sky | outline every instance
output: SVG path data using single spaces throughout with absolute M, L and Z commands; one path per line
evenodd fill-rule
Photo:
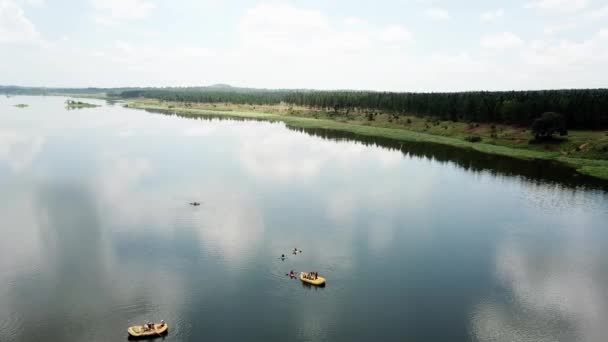
M 441 91 L 586 88 L 608 88 L 608 0 L 522 0 L 500 1 L 394 0 L 372 1 L 342 0 L 294 0 L 290 1 L 222 0 L 0 0 L 0 85 L 67 87 L 168 86 L 197 86 L 221 83 L 244 87 L 273 88 L 355 89 L 402 91 Z

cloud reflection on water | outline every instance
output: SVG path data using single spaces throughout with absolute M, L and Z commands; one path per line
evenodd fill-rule
M 44 136 L 26 135 L 12 131 L 4 130 L 0 130 L 0 161 L 5 161 L 9 166 L 13 172 L 19 172 L 30 167 L 30 166 L 40 152 L 46 140 Z
M 344 171 L 344 176 L 349 177 L 348 170 L 354 168 L 365 166 L 369 163 L 375 164 L 388 168 L 395 167 L 403 159 L 403 155 L 397 152 L 379 149 L 375 150 L 355 142 L 347 142 L 337 143 L 330 141 L 311 137 L 305 133 L 297 132 L 266 125 L 256 133 L 257 139 L 241 140 L 238 156 L 247 171 L 259 179 L 283 182 L 297 182 L 317 180 L 323 175 L 324 169 L 329 166 L 338 167 Z
M 490 297 L 477 305 L 472 317 L 472 327 L 475 338 L 481 341 L 604 341 L 608 331 L 605 320 L 608 315 L 608 296 L 605 290 L 608 286 L 608 279 L 602 277 L 600 271 L 605 263 L 606 256 L 603 248 L 593 240 L 592 224 L 580 210 L 556 218 L 554 223 L 541 230 L 546 234 L 555 234 L 552 242 L 540 241 L 539 236 L 530 232 L 539 229 L 529 225 L 517 227 L 514 232 L 503 239 L 496 252 L 496 278 L 502 289 L 508 293 L 510 300 L 506 300 L 501 296 Z

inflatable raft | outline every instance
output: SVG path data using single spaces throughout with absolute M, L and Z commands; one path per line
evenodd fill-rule
M 301 281 L 312 285 L 321 286 L 325 285 L 325 278 L 321 277 L 320 276 L 315 279 L 311 279 L 307 278 L 308 274 L 309 273 L 301 272 L 300 275 L 300 279 Z
M 128 330 L 129 336 L 138 338 L 139 337 L 153 337 L 162 335 L 167 333 L 168 329 L 168 325 L 166 323 L 162 324 L 156 323 L 154 325 L 154 329 L 145 329 L 145 325 L 141 325 L 133 326 L 129 327 Z

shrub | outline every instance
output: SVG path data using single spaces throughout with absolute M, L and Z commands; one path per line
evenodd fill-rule
M 481 142 L 482 140 L 482 138 L 478 136 L 468 136 L 464 138 L 465 140 L 466 141 L 474 143 Z
M 559 133 L 561 137 L 567 135 L 566 123 L 564 118 L 561 114 L 553 112 L 544 113 L 532 123 L 531 129 L 536 141 L 547 140 L 552 138 L 555 133 Z

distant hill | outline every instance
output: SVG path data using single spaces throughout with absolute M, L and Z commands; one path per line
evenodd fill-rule
M 42 87 L 26 87 L 10 85 L 4 86 L 0 84 L 0 94 L 13 95 L 42 95 L 65 94 L 96 94 L 120 93 L 120 92 L 141 88 L 98 88 L 94 87 L 80 88 L 64 88 Z
M 116 96 L 128 91 L 168 91 L 191 92 L 216 92 L 239 93 L 292 92 L 307 92 L 313 90 L 303 89 L 277 89 L 257 88 L 237 87 L 227 84 L 219 84 L 205 86 L 171 87 L 128 87 L 106 88 L 97 87 L 75 88 L 53 87 L 29 87 L 10 85 L 0 85 L 0 94 L 15 95 L 43 95 L 66 94 L 106 94 L 110 96 Z
M 226 90 L 234 88 L 230 85 L 226 84 L 214 84 L 209 86 L 208 86 L 205 88 L 212 89 L 217 89 Z

